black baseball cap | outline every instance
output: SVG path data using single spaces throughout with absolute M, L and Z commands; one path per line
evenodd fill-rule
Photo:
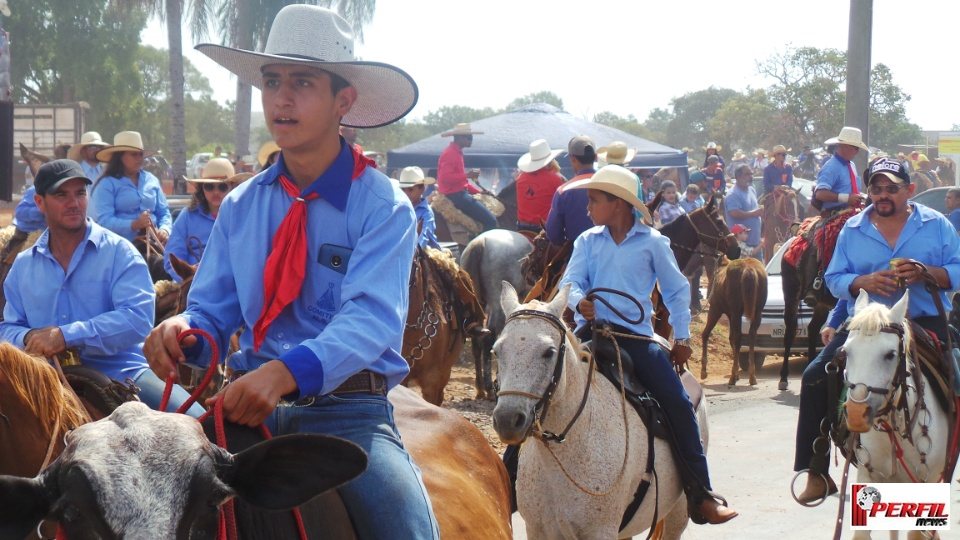
M 881 175 L 886 177 L 893 182 L 899 184 L 911 184 L 911 179 L 902 162 L 898 160 L 884 157 L 877 159 L 870 165 L 867 185 L 870 185 L 874 179 Z
M 86 177 L 83 171 L 77 162 L 67 159 L 58 159 L 46 163 L 41 166 L 35 178 L 34 183 L 37 194 L 42 196 L 54 191 L 66 181 L 76 178 L 82 179 L 88 184 L 92 183 L 90 179 Z

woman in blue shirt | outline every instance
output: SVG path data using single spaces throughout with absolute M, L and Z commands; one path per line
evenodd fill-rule
M 195 190 L 188 207 L 180 213 L 173 225 L 166 247 L 164 266 L 166 270 L 175 281 L 181 282 L 182 278 L 177 275 L 170 262 L 171 254 L 192 265 L 199 264 L 221 204 L 228 193 L 235 187 L 253 175 L 248 173 L 237 174 L 231 162 L 224 158 L 213 158 L 204 166 L 201 179 L 186 179 L 194 184 Z
M 92 209 L 89 214 L 98 224 L 129 240 L 151 225 L 157 228 L 161 242 L 166 242 L 172 228 L 172 218 L 159 180 L 153 174 L 141 169 L 145 155 L 140 133 L 132 131 L 124 131 L 115 135 L 114 144 L 97 153 L 97 160 L 106 163 L 103 175 L 96 181 L 91 191 Z

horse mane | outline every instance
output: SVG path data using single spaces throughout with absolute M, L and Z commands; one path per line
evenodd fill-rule
M 438 314 L 441 318 L 445 318 L 447 299 L 451 291 L 456 290 L 456 281 L 459 275 L 459 269 L 453 256 L 449 250 L 441 250 L 429 248 L 424 248 L 423 268 L 436 275 L 438 279 L 430 279 L 425 274 L 424 279 L 427 290 L 425 291 L 429 307 L 433 312 Z
M 878 335 L 883 327 L 887 325 L 899 322 L 900 321 L 891 321 L 889 314 L 891 310 L 886 306 L 880 303 L 870 303 L 864 308 L 857 310 L 851 319 L 848 327 L 849 331 L 859 331 L 866 336 L 871 336 Z M 903 325 L 903 338 L 907 357 L 910 357 L 913 344 L 912 334 L 912 330 L 909 323 Z
M 176 292 L 179 292 L 180 288 L 180 284 L 174 281 L 170 280 L 161 280 L 154 283 L 155 296 L 160 297 Z
M 15 397 L 28 406 L 41 424 L 45 432 L 52 434 L 58 421 L 62 429 L 68 429 L 79 426 L 89 421 L 86 411 L 72 391 L 62 386 L 54 369 L 43 359 L 28 355 L 10 343 L 0 343 L 0 368 Z

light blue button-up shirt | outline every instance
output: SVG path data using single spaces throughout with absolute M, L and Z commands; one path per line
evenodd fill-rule
M 177 282 L 182 282 L 182 278 L 176 274 L 171 265 L 169 255 L 172 254 L 192 265 L 199 263 L 207 243 L 215 221 L 215 217 L 202 211 L 200 207 L 189 210 L 184 210 L 180 213 L 175 221 L 165 248 L 165 254 L 164 267 L 169 275 Z
M 950 288 L 939 290 L 944 306 L 950 306 L 946 293 L 960 287 L 960 238 L 952 225 L 942 214 L 925 206 L 911 202 L 912 212 L 908 218 L 893 250 L 869 219 L 875 208 L 872 204 L 862 212 L 847 221 L 838 237 L 836 249 L 824 278 L 831 292 L 838 298 L 856 301 L 849 289 L 856 278 L 879 270 L 889 269 L 889 261 L 893 258 L 911 258 L 929 266 L 944 267 L 950 278 Z M 938 315 L 934 301 L 920 282 L 907 285 L 910 292 L 909 311 L 911 317 L 932 316 Z M 883 303 L 891 307 L 902 296 L 898 295 L 887 297 L 871 295 L 871 301 Z
M 653 314 L 653 307 L 649 297 L 658 279 L 664 301 L 670 312 L 669 321 L 673 327 L 676 340 L 688 338 L 691 318 L 689 310 L 690 285 L 679 269 L 668 238 L 637 220 L 620 245 L 615 243 L 606 226 L 597 226 L 585 231 L 575 240 L 572 255 L 561 281 L 561 287 L 568 283 L 572 284 L 568 305 L 574 312 L 578 330 L 587 323 L 576 307 L 589 289 L 600 287 L 626 292 L 641 302 L 645 318 L 640 324 L 630 324 L 621 319 L 600 302 L 595 302 L 596 318 L 629 328 L 640 335 L 652 336 L 654 332 L 650 320 Z M 639 319 L 640 311 L 632 301 L 617 295 L 599 293 L 618 310 L 631 319 Z
M 96 182 L 101 175 L 103 174 L 104 166 L 101 162 L 95 165 L 90 165 L 87 161 L 82 159 L 79 163 L 86 177 L 92 181 L 92 182 Z
M 749 212 L 755 210 L 759 207 L 756 193 L 753 186 L 748 186 L 746 191 L 735 184 L 728 192 L 724 200 L 727 227 L 732 227 L 736 224 L 742 225 L 750 230 L 748 234 L 746 242 L 748 246 L 755 247 L 759 245 L 761 240 L 761 217 L 757 216 L 741 219 L 735 219 L 729 214 L 733 210 L 740 210 L 745 212 Z
M 832 158 L 828 160 L 821 169 L 818 175 L 818 180 L 815 189 L 825 189 L 840 194 L 852 194 L 853 192 L 850 175 L 850 161 L 843 158 L 838 154 L 834 154 Z M 838 207 L 843 207 L 848 206 L 848 203 L 837 202 L 823 202 L 823 209 L 826 210 Z M 858 191 L 862 193 L 863 191 L 859 174 L 854 173 L 858 186 Z
M 91 188 L 92 210 L 87 212 L 97 223 L 131 241 L 135 236 L 137 231 L 131 229 L 131 223 L 145 210 L 150 212 L 151 220 L 157 228 L 170 233 L 172 226 L 172 217 L 159 180 L 150 172 L 140 170 L 137 187 L 127 177 L 104 177 Z
M 249 370 L 279 358 L 296 378 L 300 397 L 327 394 L 363 368 L 386 376 L 390 388 L 400 382 L 410 370 L 400 353 L 408 303 L 409 276 L 416 242 L 415 215 L 407 197 L 380 172 L 369 167 L 357 178 L 351 181 L 354 164 L 351 150 L 343 144 L 341 152 L 330 168 L 305 191 L 321 194 L 319 199 L 307 201 L 307 259 L 304 282 L 299 296 L 275 318 L 258 352 L 253 351 L 253 328 L 264 306 L 264 269 L 274 235 L 294 200 L 283 189 L 277 177 L 286 171 L 282 155 L 278 163 L 231 191 L 221 206 L 191 290 L 185 317 L 191 325 L 208 331 L 217 338 L 221 353 L 226 352 L 230 336 L 243 324 L 248 329 L 240 337 L 240 351 L 229 360 L 234 369 Z
M 423 248 L 429 247 L 434 248 L 440 248 L 439 243 L 435 235 L 436 223 L 434 214 L 431 208 L 425 199 L 421 199 L 420 203 L 414 207 L 416 218 L 418 222 L 422 222 L 422 226 L 420 234 L 418 238 L 418 245 Z
M 130 243 L 87 219 L 87 234 L 75 251 L 66 272 L 48 249 L 49 231 L 40 236 L 36 244 L 18 255 L 4 283 L 4 291 L 7 301 L 0 326 L 0 340 L 25 348 L 24 337 L 30 329 L 57 325 L 63 334 L 67 347 L 78 347 L 83 364 L 119 381 L 138 377 L 148 366 L 142 352 L 142 343 L 154 324 L 155 294 L 146 264 Z
M 35 187 L 31 186 L 25 192 L 22 199 L 15 209 L 12 224 L 19 230 L 29 233 L 46 228 L 46 224 L 45 215 L 41 212 L 36 203 L 34 197 L 36 193 Z

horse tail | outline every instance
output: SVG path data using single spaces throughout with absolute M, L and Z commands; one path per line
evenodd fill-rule
M 460 264 L 461 268 L 467 272 L 472 279 L 476 294 L 481 303 L 486 303 L 487 293 L 484 289 L 481 269 L 484 251 L 484 245 L 483 241 L 472 241 L 461 255 Z
M 762 306 L 758 306 L 758 291 L 762 277 L 757 269 L 751 266 L 744 267 L 741 279 L 741 288 L 743 296 L 743 312 L 745 317 L 752 322 L 761 314 L 758 312 L 762 310 Z

